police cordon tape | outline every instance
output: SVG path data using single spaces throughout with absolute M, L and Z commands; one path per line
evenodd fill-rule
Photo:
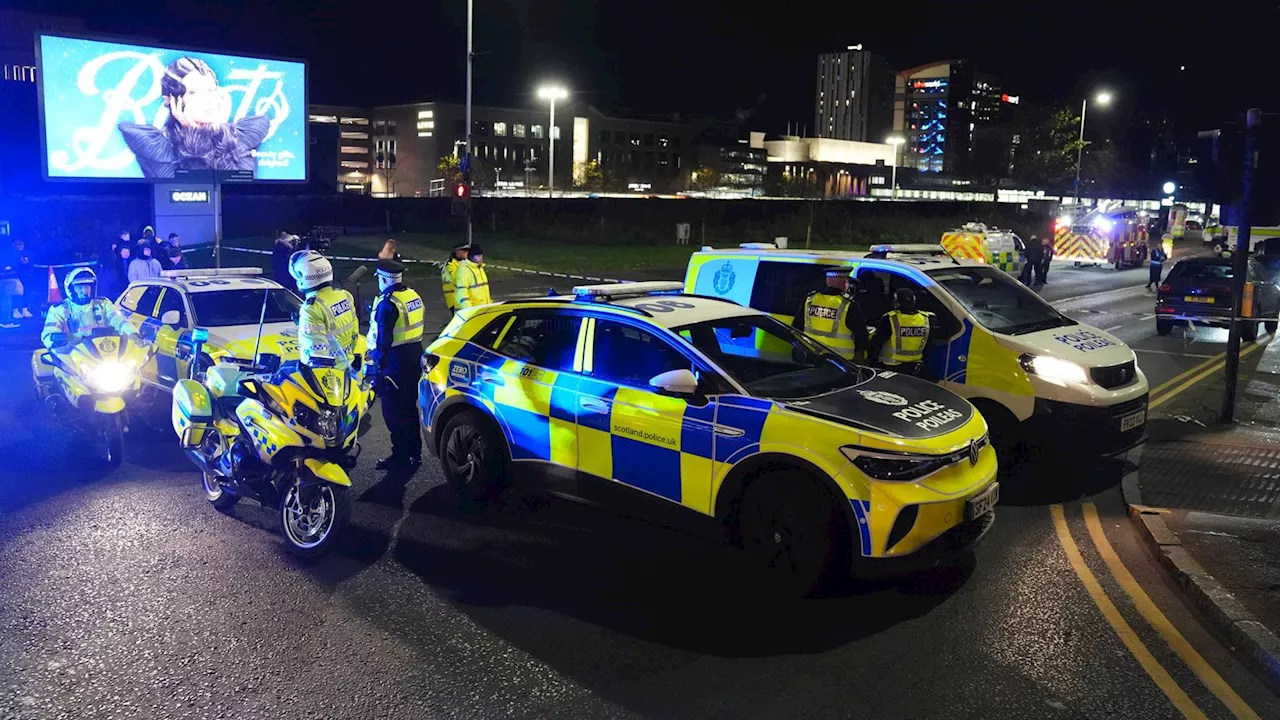
M 512 272 L 579 280 L 614 283 L 627 283 L 636 281 L 621 279 L 578 275 L 537 270 L 485 263 L 485 268 L 506 270 Z M 377 262 L 379 257 L 363 257 L 328 255 L 329 260 L 338 260 L 360 262 Z M 263 255 L 272 255 L 273 251 L 249 248 L 224 246 L 223 250 Z M 401 258 L 401 262 L 408 264 L 423 264 L 436 267 L 440 267 L 445 263 L 438 261 Z

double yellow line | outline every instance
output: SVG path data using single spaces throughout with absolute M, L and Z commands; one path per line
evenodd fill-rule
M 1153 410 L 1167 402 L 1190 387 L 1225 367 L 1225 351 L 1204 361 L 1192 368 L 1162 383 L 1151 390 L 1148 409 Z M 1241 360 L 1265 345 L 1253 342 L 1240 350 Z
M 1113 578 L 1129 598 L 1138 612 L 1214 696 L 1237 718 L 1252 720 L 1261 718 L 1200 654 L 1155 604 L 1125 566 L 1106 537 L 1095 507 L 1092 503 L 1085 503 L 1082 508 L 1088 533 Z M 1199 719 L 1207 717 L 1160 663 L 1125 619 L 1085 561 L 1070 531 L 1062 505 L 1057 504 L 1050 506 L 1055 531 L 1073 569 L 1107 622 L 1138 663 L 1183 717 Z

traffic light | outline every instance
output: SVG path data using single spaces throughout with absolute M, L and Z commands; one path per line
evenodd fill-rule
M 454 186 L 454 191 L 453 196 L 456 198 L 463 199 L 467 198 L 469 194 L 467 184 L 463 182 L 457 182 Z
M 466 216 L 468 213 L 470 198 L 470 188 L 468 183 L 464 181 L 454 182 L 452 190 L 452 200 L 451 211 L 454 216 Z

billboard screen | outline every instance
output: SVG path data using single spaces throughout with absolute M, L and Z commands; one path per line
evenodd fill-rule
M 306 181 L 306 68 L 303 62 L 226 55 L 199 51 L 155 47 L 79 37 L 40 34 L 37 38 L 44 171 L 47 178 L 82 180 L 96 179 L 156 181 L 213 180 L 214 170 L 223 181 Z

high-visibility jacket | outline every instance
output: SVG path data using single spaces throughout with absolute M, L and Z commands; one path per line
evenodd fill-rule
M 379 333 L 386 331 L 380 327 L 378 309 L 383 302 L 391 302 L 398 312 L 394 327 L 389 329 L 391 334 L 390 348 L 422 341 L 424 333 L 424 307 L 422 299 L 416 291 L 408 288 L 403 288 L 389 293 L 380 294 L 375 298 L 372 310 L 372 318 L 367 339 L 367 346 L 371 351 L 379 348 Z
M 922 361 L 925 347 L 928 341 L 930 330 L 929 314 L 923 312 L 907 313 L 894 310 L 887 313 L 890 335 L 882 347 L 879 358 L 882 364 L 891 365 L 917 363 Z
M 455 279 L 457 269 L 461 263 L 456 257 L 450 257 L 448 261 L 442 266 L 441 273 L 441 283 L 447 309 L 453 312 L 456 308 L 456 290 Z
M 804 332 L 826 345 L 843 357 L 853 360 L 856 350 L 855 340 L 847 326 L 847 318 L 852 302 L 847 296 L 821 292 L 813 292 L 806 299 L 804 309 Z
M 465 308 L 488 304 L 492 302 L 487 274 L 483 266 L 468 259 L 459 264 L 455 277 L 455 286 L 456 309 L 460 310 Z
M 359 325 L 353 297 L 349 292 L 326 285 L 308 294 L 303 304 L 299 320 L 299 348 L 302 362 L 313 366 L 318 359 L 322 364 L 327 360 L 331 360 L 336 368 L 349 369 L 354 367 L 356 341 L 359 334 Z
M 56 338 L 69 346 L 92 336 L 93 330 L 101 328 L 110 328 L 122 335 L 137 335 L 137 330 L 125 318 L 116 305 L 106 298 L 92 298 L 88 303 L 81 305 L 69 299 L 51 306 L 47 313 L 41 336 L 42 344 L 49 348 L 53 346 Z

